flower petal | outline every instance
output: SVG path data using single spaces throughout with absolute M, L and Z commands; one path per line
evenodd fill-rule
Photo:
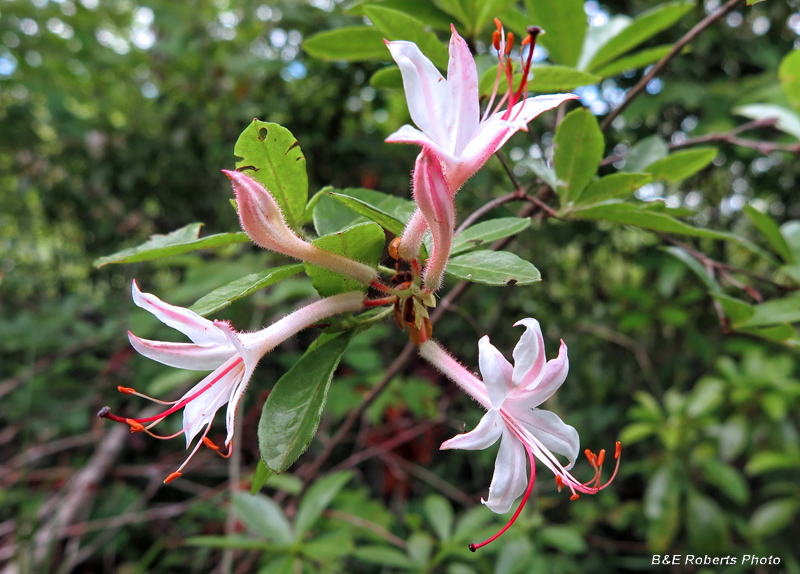
M 569 462 L 565 468 L 569 470 L 574 464 L 579 454 L 580 444 L 579 434 L 575 428 L 565 423 L 553 412 L 536 408 L 532 409 L 523 407 L 517 402 L 508 401 L 503 409 L 515 418 L 548 449 L 557 454 L 565 456 Z
M 499 411 L 495 410 L 489 410 L 481 419 L 476 427 L 470 432 L 458 435 L 442 443 L 440 449 L 445 450 L 452 449 L 475 450 L 481 450 L 487 448 L 496 442 L 505 428 L 504 424 L 500 417 Z
M 493 478 L 490 486 L 488 499 L 482 502 L 495 513 L 502 514 L 509 511 L 514 501 L 523 494 L 528 484 L 527 464 L 528 460 L 523 444 L 512 432 L 506 429 L 504 432 L 496 460 Z
M 245 363 L 244 372 L 230 395 L 228 406 L 226 413 L 226 426 L 227 432 L 225 445 L 230 445 L 234 435 L 235 429 L 235 420 L 240 402 L 252 376 L 255 365 Z
M 513 389 L 512 378 L 513 367 L 497 349 L 491 344 L 488 336 L 483 336 L 479 342 L 479 365 L 483 380 L 493 408 L 500 408 L 508 392 Z
M 137 352 L 146 357 L 166 365 L 178 368 L 203 371 L 215 369 L 234 355 L 236 351 L 232 345 L 216 345 L 204 346 L 187 343 L 178 343 L 155 341 L 140 338 L 129 332 L 128 336 L 131 344 Z
M 163 323 L 183 333 L 195 343 L 201 345 L 227 345 L 227 340 L 224 334 L 217 329 L 212 322 L 188 309 L 168 304 L 151 294 L 141 292 L 135 280 L 132 284 L 132 296 L 135 304 L 153 314 Z
M 183 425 L 188 447 L 197 434 L 212 421 L 217 410 L 226 404 L 239 381 L 244 370 L 244 365 L 239 356 L 234 356 L 184 394 L 181 400 L 189 397 L 201 390 L 217 377 L 220 377 L 212 386 L 185 406 L 183 413 Z M 220 375 L 226 369 L 230 370 L 221 377 Z M 231 368 L 233 361 L 240 362 Z
M 513 352 L 514 364 L 513 383 L 515 387 L 524 387 L 530 384 L 540 375 L 545 363 L 545 354 L 544 343 L 540 325 L 536 319 L 526 318 L 515 323 L 514 327 L 522 325 L 526 328 Z
M 527 98 L 519 102 L 513 107 L 509 116 L 509 120 L 515 127 L 515 129 L 525 129 L 526 125 L 536 117 L 542 113 L 550 110 L 556 107 L 565 101 L 580 98 L 574 94 L 550 94 Z M 500 115 L 505 112 L 499 112 Z
M 558 390 L 565 380 L 569 369 L 569 362 L 567 354 L 567 347 L 562 340 L 561 343 L 558 356 L 554 359 L 548 361 L 537 378 L 520 388 L 523 392 L 530 407 L 538 406 L 549 398 Z
M 391 54 L 401 71 L 410 116 L 418 128 L 441 146 L 447 146 L 452 154 L 452 146 L 448 146 L 450 139 L 451 118 L 453 113 L 449 87 L 439 71 L 428 58 L 424 56 L 417 46 L 411 41 L 386 42 Z
M 460 37 L 452 23 L 451 25 L 452 34 L 450 41 L 447 79 L 451 95 L 453 123 L 451 137 L 453 141 L 453 152 L 455 156 L 459 156 L 479 126 L 480 113 L 477 69 L 475 62 L 466 41 Z

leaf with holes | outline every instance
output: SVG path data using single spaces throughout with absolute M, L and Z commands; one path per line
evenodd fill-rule
M 234 148 L 234 154 L 242 159 L 236 163 L 237 170 L 243 172 L 257 180 L 268 190 L 278 203 L 288 224 L 295 230 L 299 231 L 308 198 L 308 181 L 305 158 L 296 139 L 289 130 L 277 124 L 254 119 L 238 138 Z

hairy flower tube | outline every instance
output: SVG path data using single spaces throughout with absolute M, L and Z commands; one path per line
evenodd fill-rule
M 418 207 L 431 231 L 432 239 L 432 251 L 424 271 L 423 284 L 427 291 L 434 292 L 440 288 L 451 250 L 455 221 L 455 211 L 453 199 L 449 192 L 441 166 L 435 155 L 426 148 L 417 157 L 413 178 L 413 195 Z M 417 242 L 415 251 L 418 253 L 423 237 L 419 236 L 413 240 Z
M 245 174 L 238 171 L 222 170 L 231 180 L 237 201 L 239 218 L 242 228 L 254 243 L 264 248 L 313 264 L 317 265 L 353 278 L 367 286 L 378 278 L 378 272 L 369 266 L 317 247 L 301 239 L 287 224 L 279 206 L 268 190 L 257 181 Z
M 183 470 L 202 444 L 219 452 L 218 448 L 207 436 L 217 411 L 227 403 L 226 420 L 227 435 L 224 444 L 229 447 L 234 434 L 236 412 L 253 372 L 262 356 L 298 332 L 330 316 L 340 313 L 358 311 L 364 307 L 364 295 L 359 292 L 343 293 L 314 302 L 290 314 L 264 329 L 253 333 L 238 333 L 226 322 L 208 320 L 188 309 L 168 304 L 151 294 L 141 292 L 134 280 L 132 288 L 133 299 L 136 305 L 150 312 L 165 324 L 185 334 L 193 343 L 182 343 L 155 341 L 140 338 L 129 332 L 130 343 L 142 355 L 167 365 L 192 370 L 214 370 L 179 399 L 171 402 L 159 401 L 127 387 L 117 387 L 121 392 L 149 399 L 169 407 L 159 414 L 144 418 L 128 418 L 111 414 L 109 407 L 103 407 L 97 417 L 127 423 L 133 432 L 145 432 L 157 438 L 169 439 L 185 434 L 187 450 L 199 433 L 203 434 L 183 464 L 163 482 L 168 483 L 182 475 Z M 181 430 L 171 436 L 158 436 L 150 430 L 167 417 L 183 408 L 183 422 Z
M 479 101 L 479 81 L 475 62 L 467 44 L 452 26 L 447 79 L 443 78 L 439 71 L 414 43 L 405 41 L 386 42 L 391 54 L 401 71 L 409 112 L 416 126 L 405 125 L 387 138 L 387 142 L 410 143 L 430 149 L 441 162 L 452 195 L 518 130 L 527 130 L 527 124 L 540 114 L 556 107 L 565 101 L 578 98 L 573 94 L 558 94 L 527 97 L 527 78 L 538 28 L 532 28 L 522 45 L 529 47 L 523 66 L 523 80 L 515 90 L 513 83 L 513 71 L 509 55 L 513 45 L 513 35 L 506 36 L 498 21 L 493 43 L 499 57 L 498 72 L 492 95 L 482 116 Z M 412 238 L 425 232 L 425 220 L 418 211 L 412 218 L 404 234 Z M 411 247 L 401 242 L 400 255 L 406 260 L 416 256 Z M 495 101 L 502 81 L 507 85 L 505 93 L 495 105 Z
M 583 484 L 569 473 L 579 453 L 579 435 L 574 428 L 566 424 L 554 413 L 536 408 L 557 391 L 564 381 L 569 367 L 566 346 L 562 340 L 558 356 L 546 363 L 543 337 L 538 321 L 528 318 L 515 323 L 527 327 L 513 352 L 514 362 L 513 367 L 485 336 L 479 342 L 479 364 L 483 382 L 472 374 L 434 341 L 427 341 L 420 346 L 420 354 L 488 410 L 475 429 L 444 442 L 441 449 L 483 450 L 501 439 L 487 501 L 481 500 L 493 511 L 500 514 L 508 512 L 516 499 L 522 496 L 522 501 L 510 521 L 494 536 L 479 544 L 470 544 L 470 549 L 474 551 L 498 538 L 513 524 L 526 503 L 535 482 L 535 458 L 554 473 L 559 490 L 564 486 L 571 490 L 573 500 L 578 498 L 578 493 L 594 494 L 604 488 L 614 479 L 619 466 L 620 442 L 616 444 L 615 457 L 617 463 L 613 475 L 606 483 L 601 484 L 601 472 L 605 454 L 603 449 L 596 455 L 587 449 L 585 453 L 595 471 L 593 479 Z M 565 456 L 569 463 L 563 465 L 554 454 Z M 530 479 L 527 472 L 528 462 L 531 468 Z

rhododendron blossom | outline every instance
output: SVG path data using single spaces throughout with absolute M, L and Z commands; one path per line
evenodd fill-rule
M 595 476 L 587 483 L 580 482 L 569 473 L 578 456 L 580 440 L 576 430 L 562 421 L 555 413 L 537 408 L 557 391 L 564 381 L 569 367 L 566 345 L 562 341 L 557 358 L 546 362 L 543 338 L 538 321 L 528 318 L 514 324 L 526 326 L 526 330 L 513 352 L 514 362 L 513 367 L 485 336 L 479 341 L 479 363 L 483 381 L 473 375 L 433 341 L 422 343 L 419 354 L 438 368 L 488 410 L 475 429 L 444 442 L 441 449 L 483 450 L 501 439 L 488 499 L 482 502 L 496 513 L 507 513 L 516 499 L 522 496 L 522 501 L 512 518 L 498 534 L 483 543 L 469 546 L 474 550 L 496 539 L 514 522 L 527 501 L 534 483 L 536 458 L 554 473 L 559 490 L 564 486 L 572 490 L 574 500 L 579 493 L 596 493 L 610 483 L 616 473 L 605 484 L 601 484 L 600 477 L 605 450 L 596 455 L 587 450 L 586 455 L 595 470 Z M 565 466 L 554 454 L 565 456 L 568 462 Z M 619 466 L 619 442 L 614 455 Z M 527 471 L 527 463 L 531 466 L 530 480 Z
M 234 433 L 237 409 L 255 368 L 263 355 L 298 332 L 334 314 L 357 311 L 363 307 L 364 297 L 361 292 L 352 292 L 329 297 L 303 307 L 264 329 L 253 333 L 237 333 L 227 322 L 211 321 L 188 309 L 168 304 L 151 294 L 141 292 L 134 280 L 132 288 L 133 299 L 136 305 L 150 312 L 165 324 L 185 334 L 193 343 L 182 343 L 155 341 L 140 338 L 129 332 L 130 343 L 140 354 L 169 366 L 194 370 L 214 370 L 179 399 L 172 402 L 159 401 L 127 387 L 117 387 L 121 392 L 142 397 L 170 406 L 165 411 L 150 417 L 134 419 L 115 415 L 105 406 L 97 416 L 128 424 L 133 432 L 145 432 L 157 438 L 174 438 L 184 433 L 188 450 L 198 433 L 202 435 L 183 464 L 166 478 L 165 484 L 176 478 L 203 443 L 214 450 L 220 450 L 207 436 L 217 411 L 227 404 L 225 446 L 230 446 Z M 150 430 L 167 417 L 183 408 L 183 423 L 180 431 L 170 436 L 157 436 Z

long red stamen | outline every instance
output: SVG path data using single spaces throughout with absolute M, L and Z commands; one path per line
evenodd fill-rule
M 163 481 L 164 484 L 168 484 L 181 476 L 182 476 L 182 472 L 177 471 L 172 473 Z
M 521 82 L 514 99 L 515 103 L 520 101 L 521 96 L 523 102 L 527 100 L 528 92 L 527 82 L 537 37 L 542 33 L 542 29 L 536 26 L 531 26 L 527 29 L 528 34 L 522 44 L 520 55 L 522 61 L 522 51 L 526 45 L 529 45 L 528 54 L 523 69 Z M 519 115 L 522 111 L 522 106 L 516 114 L 512 121 L 516 120 Z M 509 109 L 513 106 L 510 104 Z
M 399 299 L 396 295 L 387 297 L 369 300 L 364 300 L 364 307 L 374 307 L 393 304 Z
M 530 462 L 531 470 L 531 477 L 528 486 L 516 511 L 508 523 L 496 534 L 485 541 L 478 544 L 470 543 L 469 546 L 470 551 L 474 552 L 478 549 L 487 545 L 501 536 L 517 519 L 525 505 L 531 493 L 535 480 L 535 459 L 531 449 L 523 441 Z

